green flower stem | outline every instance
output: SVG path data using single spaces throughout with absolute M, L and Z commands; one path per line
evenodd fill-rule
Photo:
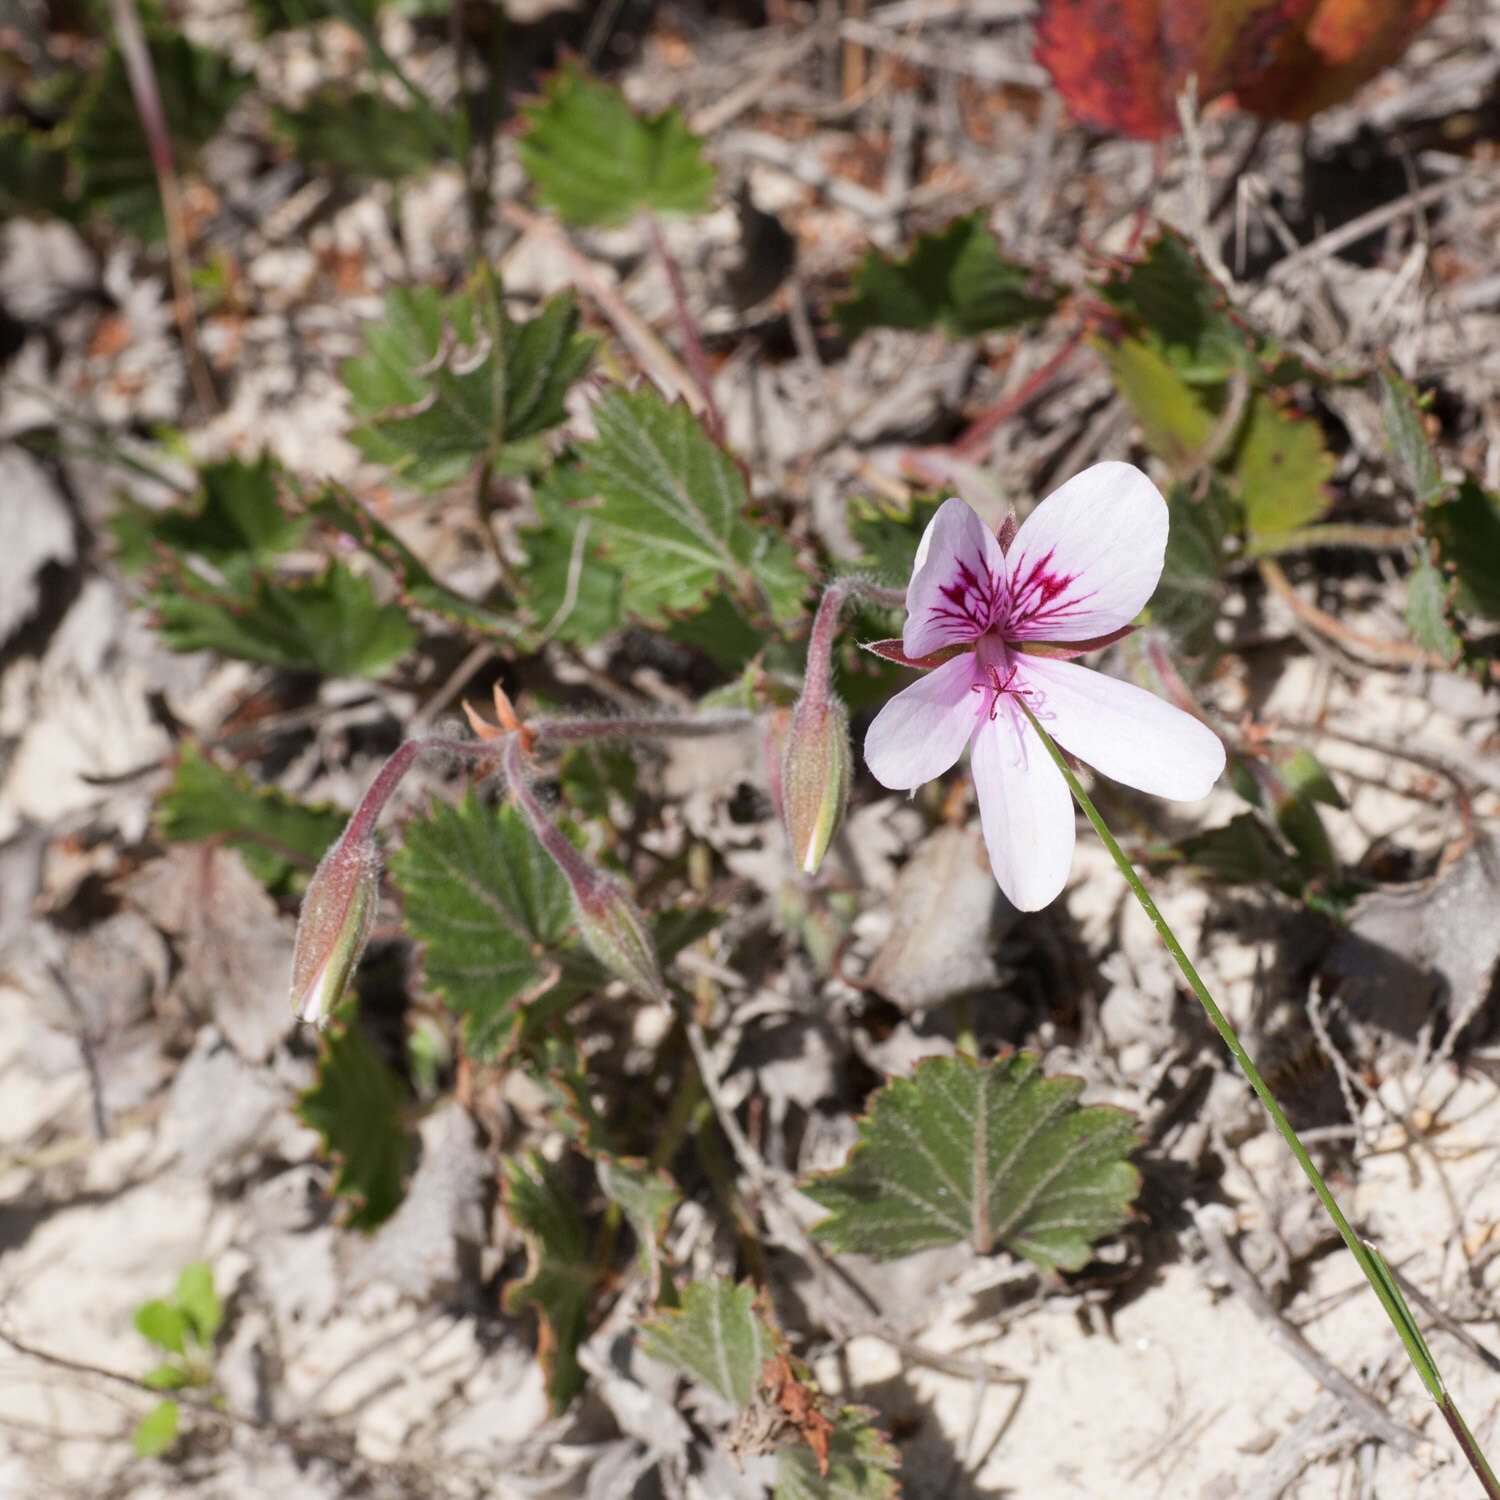
M 1236 1060 L 1384 1308 L 1422 1382 L 1442 1412 L 1467 1459 L 1491 1500 L 1500 1500 L 1500 1485 L 1448 1392 L 1418 1326 L 1385 1261 L 1374 1248 L 1356 1235 L 1324 1180 L 1228 1020 L 1215 1001 L 1160 912 L 1133 865 L 1110 832 L 1067 761 L 1024 700 L 1017 699 L 1082 810 L 1129 885 L 1214 1026 Z

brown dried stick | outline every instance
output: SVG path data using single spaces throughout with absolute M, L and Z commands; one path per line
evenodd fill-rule
M 1298 595 L 1280 565 L 1272 557 L 1261 557 L 1258 563 L 1258 570 L 1267 587 L 1290 608 L 1299 621 L 1357 658 L 1376 665 L 1424 665 L 1445 670 L 1448 664 L 1435 654 L 1413 643 L 1383 640 L 1356 632 Z

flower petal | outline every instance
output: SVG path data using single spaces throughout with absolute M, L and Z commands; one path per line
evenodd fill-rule
M 1006 566 L 998 541 L 972 509 L 961 499 L 949 499 L 939 508 L 928 525 L 918 549 L 906 598 L 908 614 L 903 633 L 903 647 L 910 657 L 924 657 L 944 647 L 971 642 L 984 633 L 1004 609 Z
M 1010 613 L 1004 628 L 1006 638 L 1069 641 L 1099 637 L 1130 623 L 1154 592 L 1161 572 L 1168 531 L 1168 509 L 1161 495 L 1145 474 L 1125 463 L 1105 462 L 1084 470 L 1046 498 L 1024 521 L 1007 556 L 1010 585 Z
M 1146 792 L 1174 800 L 1189 801 L 1204 797 L 1225 768 L 1225 749 L 1216 734 L 1198 719 L 1140 687 L 1066 661 L 1019 655 L 1017 678 L 1040 722 L 1059 745 L 1110 778 Z
M 1009 696 L 998 699 L 996 719 L 982 723 L 972 742 L 971 765 L 981 813 L 981 823 L 994 874 L 1004 894 L 1019 910 L 1036 910 L 1049 904 L 1063 889 L 1071 866 L 1075 837 L 1071 795 L 1060 772 L 1019 708 Z
M 887 702 L 871 724 L 865 738 L 864 753 L 869 770 L 881 784 L 894 789 L 912 789 L 944 773 L 958 760 L 986 706 L 986 695 L 972 690 L 980 676 L 974 653 L 965 652 L 927 673 Z

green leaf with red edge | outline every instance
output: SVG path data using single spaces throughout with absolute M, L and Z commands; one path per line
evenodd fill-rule
M 541 100 L 522 112 L 529 128 L 518 144 L 518 154 L 542 201 L 568 223 L 579 225 L 623 224 L 642 209 L 661 214 L 698 214 L 710 210 L 717 175 L 703 154 L 703 141 L 689 130 L 675 109 L 646 117 L 633 112 L 619 89 L 601 81 L 571 62 L 550 77 Z
M 1044 0 L 1037 21 L 1036 59 L 1048 70 L 1073 118 L 1098 129 L 1149 140 L 1175 134 L 1179 127 L 1176 99 L 1193 77 L 1200 105 L 1235 86 L 1310 5 L 1310 0 Z
M 876 1094 L 845 1167 L 803 1187 L 829 1214 L 812 1233 L 837 1250 L 888 1259 L 966 1240 L 981 1254 L 1001 1246 L 1047 1270 L 1075 1270 L 1087 1260 L 1094 1240 L 1119 1228 L 1127 1218 L 1141 1178 L 1128 1158 L 1139 1142 L 1131 1119 L 1118 1109 L 1076 1103 L 1085 1085 L 1077 1078 L 1043 1076 L 1036 1055 L 1020 1052 L 983 1064 L 964 1056 L 924 1060 L 909 1079 L 891 1079 Z
M 1034 269 L 1004 256 L 981 211 L 959 219 L 940 231 L 921 235 L 904 259 L 892 260 L 871 249 L 853 275 L 852 296 L 833 309 L 844 335 L 851 339 L 872 326 L 922 330 L 940 327 L 956 338 L 967 338 L 1045 318 L 1055 309 L 1063 291 Z
M 1232 85 L 1239 107 L 1273 118 L 1303 122 L 1321 110 L 1345 100 L 1386 67 L 1396 62 L 1445 0 L 1318 0 L 1302 23 L 1285 31 L 1273 44 L 1263 65 L 1242 76 Z
M 416 633 L 399 605 L 377 603 L 370 581 L 335 561 L 318 576 L 284 586 L 261 574 L 243 599 L 224 596 L 223 592 L 179 573 L 158 583 L 149 594 L 163 640 L 176 651 L 214 650 L 226 656 L 297 670 L 313 670 L 328 676 L 378 676 L 416 643 Z
M 504 1201 L 514 1223 L 523 1231 L 527 1250 L 526 1276 L 506 1286 L 502 1304 L 512 1316 L 528 1305 L 536 1310 L 539 1321 L 538 1359 L 542 1366 L 553 1412 L 561 1412 L 582 1389 L 586 1379 L 577 1359 L 577 1350 L 587 1335 L 589 1308 L 598 1276 L 575 1197 L 561 1170 L 534 1151 L 504 1161 L 502 1175 Z
M 195 841 L 220 838 L 240 852 L 250 870 L 275 894 L 289 894 L 300 870 L 308 876 L 342 831 L 349 814 L 331 806 L 301 804 L 273 787 L 255 785 L 245 773 L 221 768 L 193 741 L 182 742 L 169 785 L 156 802 L 154 821 L 159 835 L 168 841 Z
M 358 1023 L 329 1030 L 316 1085 L 300 1097 L 298 1115 L 322 1136 L 325 1148 L 338 1162 L 333 1193 L 350 1198 L 355 1204 L 346 1222 L 350 1227 L 372 1232 L 394 1212 L 403 1197 L 403 1180 L 410 1153 L 410 1139 L 402 1116 L 407 1094 L 404 1083 L 379 1054 L 366 1031 Z
M 310 515 L 355 540 L 389 570 L 396 583 L 403 605 L 438 616 L 454 625 L 492 637 L 512 640 L 523 632 L 516 618 L 498 613 L 468 599 L 441 583 L 397 534 L 360 501 L 336 483 L 330 483 L 308 507 Z

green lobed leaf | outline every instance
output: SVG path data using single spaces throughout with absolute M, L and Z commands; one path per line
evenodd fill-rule
M 212 1271 L 208 1263 L 200 1260 L 188 1263 L 180 1273 L 176 1291 L 176 1303 L 183 1313 L 195 1339 L 202 1349 L 211 1349 L 222 1322 L 222 1305 L 214 1289 Z
M 1264 537 L 1306 525 L 1325 514 L 1332 500 L 1327 487 L 1337 464 L 1327 449 L 1321 427 L 1314 420 L 1286 411 L 1266 392 L 1252 395 L 1231 461 L 1231 471 L 1239 484 L 1247 530 L 1253 536 Z
M 1114 341 L 1096 341 L 1096 346 L 1109 367 L 1116 387 L 1141 427 L 1146 446 L 1174 469 L 1181 470 L 1198 460 L 1215 428 L 1214 414 L 1204 393 L 1184 379 L 1163 353 L 1142 339 L 1125 337 Z
M 278 556 L 297 546 L 306 528 L 305 518 L 288 514 L 282 507 L 278 493 L 276 465 L 264 455 L 252 463 L 234 459 L 206 465 L 198 471 L 199 491 L 187 508 L 144 513 L 151 541 L 191 567 L 201 559 L 220 575 L 239 569 L 248 571 L 269 566 Z
M 703 142 L 688 129 L 675 109 L 645 118 L 633 112 L 620 92 L 570 62 L 551 76 L 540 100 L 522 112 L 529 128 L 518 144 L 518 155 L 542 202 L 568 223 L 579 225 L 623 224 L 641 210 L 667 214 L 699 214 L 711 209 L 716 174 L 703 155 Z
M 749 497 L 742 475 L 730 457 L 709 439 L 684 403 L 669 404 L 649 387 L 631 393 L 615 388 L 606 392 L 595 410 L 598 439 L 583 447 L 584 476 L 600 497 L 600 504 L 589 512 L 610 560 L 622 572 L 625 609 L 648 623 L 662 623 L 670 613 L 698 610 L 725 584 L 745 604 L 759 602 L 776 622 L 799 618 L 810 580 L 798 567 L 796 550 L 775 530 L 748 518 Z
M 466 1049 L 479 1059 L 494 1055 L 513 1033 L 518 1003 L 546 998 L 550 1010 L 607 981 L 602 969 L 575 945 L 573 900 L 567 882 L 514 806 L 491 807 L 471 789 L 456 807 L 435 801 L 428 817 L 406 824 L 403 847 L 390 860 L 390 876 L 401 894 L 409 931 L 423 946 L 422 965 L 427 982 L 464 1021 Z
M 1087 1260 L 1094 1240 L 1117 1229 L 1128 1217 L 1140 1176 L 1128 1158 L 1139 1142 L 1132 1121 L 1117 1109 L 1076 1104 L 1084 1083 L 1074 1078 L 1045 1078 L 1036 1055 L 1019 1052 L 984 1065 L 964 1056 L 924 1060 L 909 1079 L 892 1079 L 876 1094 L 846 1166 L 805 1189 L 829 1214 L 812 1233 L 838 1250 L 888 1258 L 967 1240 L 982 1254 L 1001 1246 L 1047 1270 L 1075 1270 Z
M 1181 378 L 1193 384 L 1219 384 L 1235 369 L 1246 365 L 1258 342 L 1231 318 L 1227 296 L 1180 234 L 1165 227 L 1149 245 L 1143 257 L 1116 272 L 1098 289 L 1102 298 L 1126 316 L 1130 323 L 1141 331 Z
M 681 1306 L 662 1312 L 642 1326 L 642 1349 L 647 1355 L 677 1369 L 717 1391 L 726 1400 L 747 1407 L 757 1396 L 763 1363 L 777 1352 L 777 1338 L 756 1310 L 757 1293 L 753 1287 L 718 1278 L 681 1287 Z
M 827 1473 L 820 1473 L 816 1455 L 806 1443 L 788 1443 L 778 1450 L 778 1470 L 774 1500 L 895 1500 L 900 1493 L 899 1453 L 879 1429 L 870 1424 L 868 1411 L 855 1407 L 844 1407 L 836 1414 L 829 1445 Z
M 156 801 L 155 822 L 159 835 L 169 841 L 194 841 L 221 838 L 240 852 L 250 870 L 275 894 L 288 894 L 299 871 L 311 872 L 342 831 L 348 815 L 333 807 L 303 805 L 273 787 L 255 786 L 245 773 L 224 770 L 209 759 L 196 743 L 184 740 L 176 758 L 171 783 Z
M 1239 509 L 1223 482 L 1215 479 L 1208 484 L 1200 498 L 1191 487 L 1177 483 L 1168 492 L 1170 524 L 1161 580 L 1149 606 L 1151 620 L 1170 634 L 1180 666 L 1203 670 L 1218 653 L 1215 629 L 1227 590 L 1223 577 L 1226 539 L 1237 529 Z
M 377 603 L 370 582 L 336 561 L 320 575 L 303 583 L 282 585 L 263 577 L 257 579 L 247 598 L 239 600 L 184 587 L 180 579 L 158 584 L 150 593 L 163 640 L 177 651 L 214 650 L 228 657 L 262 662 L 294 670 L 313 670 L 329 676 L 377 676 L 416 644 L 417 634 L 398 605 Z
M 73 125 L 72 146 L 84 203 L 127 232 L 149 240 L 161 240 L 165 229 L 151 154 L 118 47 L 112 50 L 81 104 Z M 228 110 L 253 80 L 237 72 L 224 54 L 195 45 L 176 32 L 147 41 L 179 172 L 190 169 L 197 152 L 217 130 Z
M 1004 257 L 986 223 L 987 213 L 980 211 L 955 221 L 940 232 L 920 235 L 905 259 L 890 260 L 871 249 L 853 275 L 851 297 L 833 308 L 843 334 L 851 339 L 872 326 L 911 329 L 942 328 L 955 338 L 967 338 L 1045 318 L 1056 308 L 1062 290 L 1048 283 L 1034 269 Z
M 311 95 L 298 110 L 273 109 L 276 132 L 286 141 L 297 162 L 346 178 L 385 181 L 423 175 L 432 170 L 436 148 L 429 119 L 418 110 L 395 104 L 379 93 L 325 88 Z
M 362 451 L 420 489 L 437 489 L 465 478 L 482 459 L 500 472 L 523 472 L 539 463 L 541 455 L 527 441 L 564 420 L 566 390 L 587 370 L 596 341 L 577 332 L 579 309 L 569 293 L 554 296 L 530 322 L 514 323 L 506 313 L 499 282 L 486 266 L 454 297 L 443 299 L 435 288 L 394 288 L 386 296 L 384 321 L 365 328 L 368 355 L 345 362 L 341 374 L 362 424 L 350 435 Z
M 411 1149 L 403 1117 L 406 1092 L 403 1082 L 378 1053 L 365 1030 L 356 1024 L 329 1030 L 316 1085 L 300 1097 L 298 1115 L 322 1136 L 326 1150 L 339 1160 L 333 1191 L 354 1201 L 346 1225 L 369 1232 L 376 1228 L 394 1213 L 403 1196 L 403 1179 Z
M 1465 479 L 1445 502 L 1428 506 L 1422 514 L 1422 532 L 1436 544 L 1438 565 L 1455 582 L 1454 603 L 1462 610 L 1475 612 L 1491 620 L 1500 620 L 1500 497 L 1487 491 L 1472 479 Z
M 141 1305 L 134 1314 L 134 1326 L 147 1339 L 170 1352 L 180 1354 L 184 1353 L 184 1337 L 187 1326 L 186 1317 L 182 1309 L 161 1299 L 152 1299 Z
M 575 1198 L 560 1170 L 534 1151 L 504 1161 L 502 1171 L 505 1204 L 514 1223 L 523 1231 L 527 1249 L 527 1271 L 525 1277 L 506 1286 L 503 1300 L 506 1311 L 514 1315 L 527 1306 L 535 1307 L 539 1320 L 538 1359 L 542 1366 L 553 1411 L 559 1414 L 582 1389 L 586 1379 L 577 1359 L 577 1350 L 587 1334 L 589 1304 L 598 1277 Z
M 569 503 L 590 498 L 594 490 L 574 465 L 559 463 L 532 485 L 533 501 L 542 524 L 519 533 L 529 559 L 520 576 L 523 590 L 521 600 L 529 611 L 535 629 L 544 636 L 584 645 L 603 639 L 624 621 L 622 573 L 601 557 L 603 535 L 592 514 Z
M 160 1455 L 172 1446 L 178 1434 L 180 1414 L 179 1402 L 170 1398 L 161 1402 L 138 1423 L 133 1433 L 132 1444 L 136 1457 L 147 1458 Z
M 436 615 L 452 624 L 493 637 L 512 639 L 521 633 L 517 621 L 463 597 L 434 578 L 420 558 L 366 506 L 337 484 L 329 484 L 309 506 L 309 514 L 356 540 L 365 551 L 376 557 L 395 579 L 403 605 Z
M 1177 844 L 1176 850 L 1181 862 L 1200 877 L 1228 884 L 1264 884 L 1283 889 L 1296 884 L 1291 859 L 1260 817 L 1250 811 L 1235 815 L 1227 824 L 1188 837 Z

